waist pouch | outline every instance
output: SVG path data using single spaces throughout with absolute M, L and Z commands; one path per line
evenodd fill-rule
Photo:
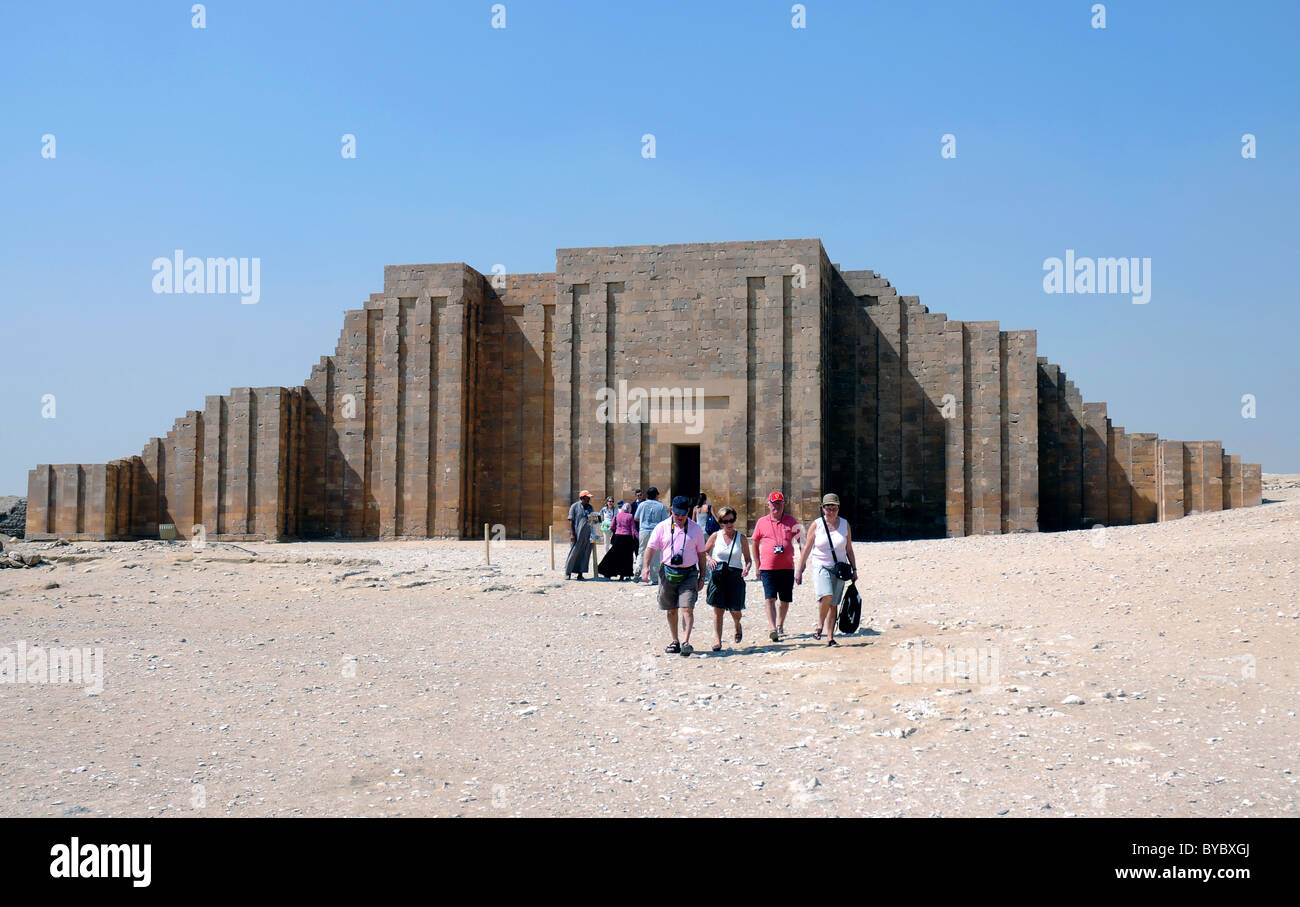
M 664 581 L 675 585 L 683 583 L 695 573 L 697 569 L 697 564 L 690 567 L 674 567 L 666 563 L 661 563 L 662 577 Z

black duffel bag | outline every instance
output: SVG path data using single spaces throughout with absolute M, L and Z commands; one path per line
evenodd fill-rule
M 838 618 L 838 626 L 841 633 L 846 634 L 855 633 L 860 625 L 862 609 L 862 601 L 855 582 L 849 582 L 846 586 L 840 604 Z

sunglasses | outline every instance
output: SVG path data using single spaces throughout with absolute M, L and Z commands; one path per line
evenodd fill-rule
M 720 522 L 721 524 L 726 525 L 734 524 L 737 521 L 733 518 L 729 519 L 722 519 Z

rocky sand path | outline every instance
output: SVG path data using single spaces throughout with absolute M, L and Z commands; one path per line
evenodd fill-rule
M 1300 487 L 1277 485 L 1264 506 L 1133 528 L 858 545 L 865 629 L 831 650 L 807 636 L 816 618 L 810 587 L 798 587 L 785 641 L 768 642 L 759 586 L 750 583 L 745 642 L 711 654 L 711 610 L 701 608 L 693 657 L 666 655 L 667 632 L 649 589 L 638 584 L 565 582 L 549 569 L 544 541 L 494 542 L 490 568 L 480 542 L 210 544 L 200 552 L 179 543 L 20 543 L 54 564 L 0 572 L 0 646 L 102 648 L 103 691 L 94 696 L 75 683 L 0 683 L 0 814 L 11 816 L 112 815 L 562 815 L 1209 816 L 1294 814 L 1300 756 Z

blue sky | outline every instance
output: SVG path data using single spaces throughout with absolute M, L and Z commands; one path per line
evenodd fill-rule
M 0 398 L 0 493 L 25 493 L 27 469 L 39 462 L 97 462 L 132 454 L 206 396 L 237 386 L 298 385 L 336 342 L 344 312 L 381 288 L 385 263 L 464 261 L 481 270 L 552 271 L 555 247 L 816 237 L 843 267 L 874 269 L 939 313 L 1037 330 L 1039 353 L 1063 365 L 1089 400 L 1108 400 L 1114 423 L 1176 439 L 1214 439 L 1269 471 L 1300 471 L 1296 298 L 1300 64 L 1293 48 L 1300 12 L 1296 3 L 1107 2 L 1105 30 L 1090 27 L 1092 2 L 807 3 L 807 28 L 791 28 L 791 3 L 507 3 L 505 29 L 491 28 L 491 2 L 343 4 L 208 2 L 205 29 L 191 28 L 190 3 L 9 4 L 0 15 L 0 305 L 6 382 Z M 151 262 L 179 248 L 192 255 L 260 257 L 262 298 L 153 294 Z M 1042 262 L 1069 249 L 1081 256 L 1151 258 L 1152 302 L 1134 306 L 1125 295 L 1046 295 Z M 1256 395 L 1257 418 L 1242 419 L 1242 394 Z M 340 156 L 342 134 L 356 135 L 356 159 Z M 1256 135 L 1257 158 L 1241 157 L 1243 133 Z M 941 135 L 956 136 L 956 158 L 941 158 Z M 642 134 L 654 133 L 657 157 L 641 157 Z M 55 395 L 56 418 L 42 418 L 43 395 Z M 43 135 L 55 135 L 55 158 L 42 157 Z

